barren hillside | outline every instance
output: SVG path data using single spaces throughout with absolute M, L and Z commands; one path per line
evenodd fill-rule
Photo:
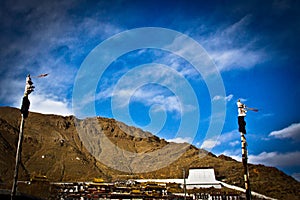
M 79 120 L 72 116 L 65 117 L 54 115 L 45 115 L 37 113 L 31 113 L 25 123 L 22 157 L 22 163 L 19 180 L 27 180 L 34 175 L 46 175 L 50 181 L 89 181 L 96 177 L 100 177 L 108 181 L 135 177 L 140 178 L 182 178 L 182 168 L 209 167 L 214 167 L 218 179 L 228 183 L 243 187 L 243 168 L 241 163 L 223 155 L 218 157 L 204 150 L 199 149 L 189 144 L 170 143 L 138 128 L 128 126 L 116 120 L 98 117 Z M 279 199 L 300 199 L 300 183 L 276 168 L 259 165 L 249 165 L 252 190 Z M 2 184 L 0 186 L 9 187 L 13 176 L 17 138 L 19 132 L 20 112 L 17 108 L 0 107 L 0 175 Z

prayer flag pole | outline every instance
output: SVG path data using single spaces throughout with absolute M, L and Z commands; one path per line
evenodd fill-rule
M 26 79 L 26 83 L 24 95 L 22 100 L 21 111 L 21 120 L 19 136 L 17 148 L 16 159 L 14 175 L 13 184 L 11 194 L 11 200 L 13 200 L 14 199 L 16 194 L 18 177 L 19 169 L 19 164 L 21 160 L 22 143 L 23 139 L 23 132 L 24 128 L 25 120 L 28 116 L 29 109 L 30 103 L 28 96 L 31 92 L 33 92 L 35 87 L 33 85 L 33 81 L 32 83 L 30 75 L 27 75 Z
M 247 111 L 247 109 L 252 111 L 257 112 L 258 110 L 258 109 L 246 107 L 246 105 L 241 103 L 239 99 L 237 103 L 238 109 L 238 120 L 239 130 L 241 137 L 242 158 L 242 161 L 244 169 L 244 178 L 246 194 L 246 198 L 247 200 L 251 200 L 251 192 L 249 175 L 248 164 L 248 159 L 247 144 L 245 135 L 246 133 L 246 127 L 245 129 L 246 123 L 244 119 L 246 115 Z
M 242 161 L 244 169 L 244 178 L 246 193 L 246 198 L 247 200 L 251 200 L 251 194 L 250 181 L 249 177 L 248 162 L 247 164 L 248 159 L 247 144 L 246 139 L 244 133 L 241 132 L 241 138 L 242 154 Z
M 22 100 L 21 111 L 21 120 L 19 136 L 18 142 L 16 155 L 15 168 L 13 180 L 13 184 L 11 194 L 11 200 L 15 200 L 14 199 L 16 195 L 18 178 L 19 170 L 19 164 L 21 160 L 22 145 L 23 139 L 23 135 L 25 120 L 28 116 L 29 112 L 30 102 L 28 98 L 29 94 L 34 91 L 34 88 L 33 83 L 29 74 L 28 74 L 26 78 L 26 83 L 24 95 Z M 46 76 L 49 74 L 42 74 L 38 76 L 35 77 L 37 78 L 41 78 Z

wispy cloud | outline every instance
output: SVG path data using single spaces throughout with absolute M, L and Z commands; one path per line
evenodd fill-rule
M 171 112 L 175 112 L 180 113 L 181 111 L 181 106 L 176 96 L 167 96 L 163 93 L 162 93 L 155 91 L 139 90 L 140 91 L 136 92 L 133 98 L 133 101 L 138 101 L 143 103 L 147 106 L 155 105 L 156 104 L 161 106 L 167 111 Z
M 271 132 L 269 135 L 270 137 L 274 137 L 280 139 L 285 139 L 290 138 L 296 141 L 300 141 L 300 123 L 295 123 L 283 129 Z
M 153 56 L 157 57 L 154 59 L 154 62 L 158 63 L 162 63 L 168 66 L 173 69 L 175 69 L 178 73 L 179 74 L 187 79 L 198 80 L 202 79 L 201 78 L 201 74 L 191 65 L 182 58 L 178 57 L 178 56 L 171 53 L 169 54 L 157 54 Z
M 262 164 L 268 166 L 285 168 L 283 167 L 295 167 L 300 166 L 299 160 L 300 158 L 300 151 L 295 151 L 297 152 L 289 152 L 285 153 L 275 152 L 263 152 L 257 155 L 250 154 L 248 157 L 249 161 L 247 162 L 254 164 Z M 237 149 L 233 150 L 227 150 L 219 154 L 222 154 L 230 157 L 240 162 L 242 161 L 241 153 L 241 149 Z M 300 179 L 299 173 L 295 173 L 291 174 L 295 179 L 299 181 Z
M 204 39 L 201 39 L 201 42 L 209 54 L 216 64 L 219 70 L 223 71 L 227 71 L 235 69 L 248 69 L 253 67 L 268 60 L 268 55 L 263 47 L 257 45 L 257 43 L 260 39 L 256 37 L 249 37 L 248 29 L 251 24 L 253 20 L 251 15 L 246 15 L 239 20 L 234 23 L 230 24 L 226 27 L 222 26 L 212 34 Z
M 234 130 L 229 132 L 221 134 L 220 136 L 213 136 L 215 137 L 205 139 L 205 140 L 201 146 L 201 148 L 207 149 L 209 150 L 217 146 L 224 144 L 229 144 L 230 146 L 234 146 L 238 143 L 240 135 L 239 134 L 236 130 Z
M 257 155 L 249 155 L 249 162 L 255 164 L 263 164 L 268 166 L 285 167 L 291 166 L 295 167 L 296 166 L 300 166 L 299 159 L 300 161 L 300 152 L 298 151 L 294 151 L 296 152 L 279 153 L 281 152 L 263 152 Z
M 251 50 L 250 50 L 246 47 L 242 47 L 244 48 L 239 48 L 231 49 L 220 51 L 214 51 L 210 54 L 213 59 L 216 63 L 216 64 L 221 71 L 227 71 L 238 68 L 239 69 L 246 69 L 251 68 L 258 64 L 263 62 L 265 60 L 264 56 L 265 58 L 264 52 L 258 52 Z
M 139 102 L 145 105 L 145 106 L 160 105 L 159 107 L 164 109 L 165 111 L 172 112 L 176 112 L 180 113 L 182 108 L 176 96 L 171 95 L 170 93 L 161 88 L 159 90 L 156 86 L 154 90 L 154 88 L 150 86 L 140 88 L 137 90 L 134 89 L 134 85 L 132 82 L 133 86 L 132 88 L 128 87 L 120 89 L 114 90 L 116 85 L 110 86 L 97 94 L 97 98 L 98 100 L 102 100 L 110 98 L 116 98 L 119 103 L 116 105 L 120 107 L 124 107 L 128 106 L 128 103 L 136 102 Z M 126 101 L 129 100 L 130 98 L 130 102 Z
M 300 158 L 300 154 L 299 150 L 294 152 L 288 152 L 284 153 L 276 152 L 261 152 L 260 154 L 256 155 L 251 154 L 248 156 L 249 162 L 249 163 L 256 164 L 262 164 L 267 166 L 280 167 L 287 167 L 294 166 L 292 167 L 300 166 L 299 160 Z M 238 161 L 242 161 L 241 152 L 240 148 L 235 150 L 228 150 L 221 153 L 219 154 L 223 154 L 229 156 Z

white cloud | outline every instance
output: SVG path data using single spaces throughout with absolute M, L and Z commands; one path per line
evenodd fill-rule
M 220 145 L 221 143 L 220 141 L 213 139 L 208 139 L 206 140 L 205 140 L 202 144 L 200 148 L 209 150 L 215 147 L 216 146 Z
M 283 129 L 276 131 L 271 132 L 269 135 L 270 136 L 280 139 L 291 138 L 297 141 L 300 141 L 300 123 L 295 123 Z
M 248 155 L 248 163 L 257 164 L 262 164 L 267 166 L 280 167 L 291 167 L 289 166 L 295 167 L 300 166 L 299 159 L 300 161 L 300 154 L 299 150 L 294 152 L 281 153 L 279 152 L 263 152 L 257 155 Z M 235 150 L 228 150 L 221 153 L 219 153 L 230 157 L 236 160 L 241 162 L 242 160 L 241 156 L 241 152 L 240 148 Z
M 32 94 L 29 97 L 30 102 L 30 106 L 29 111 L 34 112 L 36 112 L 46 114 L 53 114 L 60 115 L 64 116 L 73 115 L 73 113 L 70 108 L 68 102 L 65 100 L 59 100 L 55 97 L 51 96 L 40 95 Z M 21 98 L 20 101 L 14 104 L 16 105 L 13 106 L 19 107 L 20 104 L 21 106 Z
M 42 113 L 47 114 L 54 114 L 66 116 L 69 115 L 73 115 L 72 111 L 71 110 L 68 105 L 68 102 L 65 100 L 60 101 L 53 98 L 47 98 L 46 96 L 38 95 L 33 95 L 31 98 L 31 106 L 30 110 L 33 111 Z
M 169 142 L 182 143 L 192 143 L 193 139 L 189 137 L 181 138 L 182 137 L 179 137 L 175 138 L 166 140 Z
M 299 163 L 300 157 L 300 151 L 296 151 L 294 152 L 281 153 L 279 152 L 263 152 L 258 155 L 249 155 L 249 163 L 258 164 L 263 164 L 268 166 L 283 167 L 294 166 L 292 167 L 299 166 L 300 166 L 300 161 Z
M 261 153 L 257 155 L 253 155 L 253 154 L 248 155 L 248 163 L 257 164 L 262 164 L 267 166 L 280 167 L 295 167 L 300 166 L 300 161 L 299 163 L 300 157 L 300 151 L 296 151 L 294 152 L 288 152 L 284 153 L 278 152 L 261 152 Z M 242 161 L 241 153 L 241 149 L 230 149 L 218 154 L 222 154 L 230 157 L 240 162 Z
M 278 167 L 295 167 L 300 166 L 299 159 L 300 161 L 300 151 L 283 153 L 275 152 L 263 152 L 257 155 L 249 155 L 248 158 L 248 163 L 257 164 L 262 164 L 267 166 Z M 240 148 L 235 150 L 227 150 L 219 154 L 220 155 L 222 154 L 230 157 L 240 162 L 242 161 L 241 152 Z M 291 175 L 297 180 L 300 181 L 300 173 L 295 173 Z

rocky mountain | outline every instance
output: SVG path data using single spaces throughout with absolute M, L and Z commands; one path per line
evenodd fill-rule
M 138 128 L 128 126 L 113 119 L 99 117 L 82 119 L 77 119 L 73 116 L 46 115 L 37 113 L 30 113 L 25 122 L 22 155 L 22 163 L 20 167 L 19 180 L 28 180 L 36 175 L 46 176 L 51 181 L 89 181 L 95 178 L 102 178 L 107 181 L 111 181 L 119 179 L 140 178 L 182 178 L 182 169 L 206 167 L 214 167 L 217 179 L 240 187 L 244 187 L 242 164 L 222 154 L 218 157 L 213 154 L 186 143 L 170 143 Z M 11 188 L 15 162 L 15 156 L 21 116 L 19 109 L 7 107 L 0 107 L 0 188 Z M 274 167 L 249 164 L 251 186 L 252 190 L 278 199 L 300 199 L 300 183 Z

